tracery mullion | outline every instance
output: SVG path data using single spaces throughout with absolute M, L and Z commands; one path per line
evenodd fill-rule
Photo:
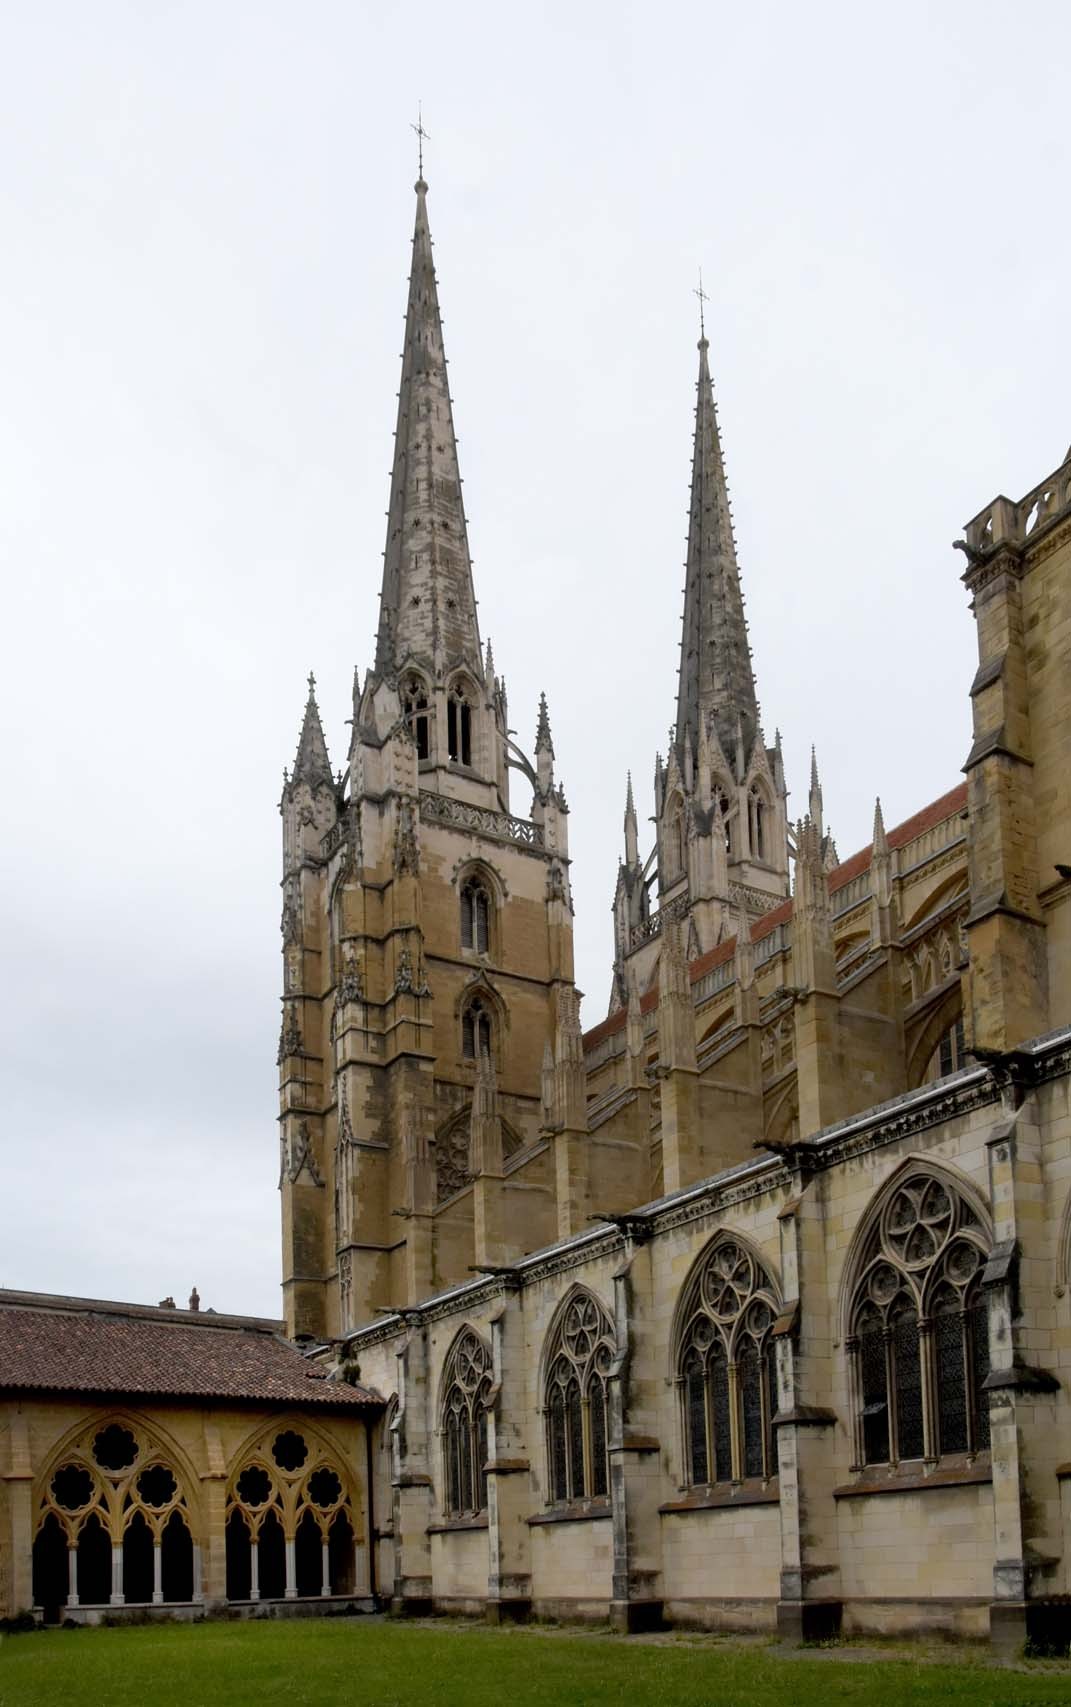
M 922 1407 L 922 1456 L 926 1461 L 936 1460 L 940 1449 L 940 1431 L 939 1404 L 937 1388 L 938 1373 L 936 1365 L 938 1337 L 934 1330 L 933 1316 L 920 1316 L 917 1321 Z

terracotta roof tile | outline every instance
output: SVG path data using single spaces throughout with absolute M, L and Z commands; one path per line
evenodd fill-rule
M 207 1317 L 196 1323 L 140 1312 L 128 1315 L 71 1299 L 69 1308 L 0 1305 L 0 1391 L 68 1392 L 239 1401 L 349 1409 L 381 1404 L 380 1397 L 369 1388 L 326 1380 L 289 1341 L 262 1326 L 223 1325 Z
M 888 833 L 887 840 L 891 849 L 902 847 L 926 831 L 965 809 L 967 796 L 966 783 L 961 783 Z M 872 843 L 834 868 L 829 877 L 830 892 L 834 893 L 870 867 L 872 850 Z M 690 982 L 696 983 L 707 973 L 732 958 L 736 940 L 735 935 L 700 956 L 689 964 Z M 751 929 L 751 941 L 759 942 L 792 916 L 792 901 L 789 897 L 754 923 Z M 585 1033 L 583 1041 L 585 1052 L 589 1052 L 606 1038 L 622 1030 L 626 1022 L 626 1011 L 621 1009 Z M 650 1012 L 658 1003 L 658 990 L 656 985 L 641 998 L 641 1012 Z

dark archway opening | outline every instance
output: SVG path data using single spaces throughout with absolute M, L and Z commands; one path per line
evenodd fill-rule
M 297 1527 L 295 1550 L 296 1582 L 298 1597 L 311 1597 L 320 1595 L 322 1590 L 322 1536 L 312 1512 L 306 1509 Z
M 260 1599 L 281 1599 L 285 1596 L 286 1581 L 285 1544 L 282 1526 L 276 1513 L 270 1510 L 261 1525 L 258 1538 L 258 1564 Z
M 79 1600 L 81 1605 L 107 1605 L 110 1601 L 112 1573 L 112 1550 L 109 1536 L 98 1516 L 93 1512 L 80 1529 L 77 1544 L 77 1567 Z
M 328 1541 L 330 1585 L 333 1595 L 352 1595 L 355 1590 L 354 1538 L 351 1523 L 345 1511 L 339 1511 L 333 1520 L 330 1528 Z
M 193 1544 L 189 1529 L 178 1511 L 173 1511 L 164 1528 L 161 1540 L 162 1593 L 165 1602 L 192 1602 L 194 1591 Z
M 126 1604 L 148 1604 L 152 1602 L 154 1583 L 154 1548 L 152 1532 L 142 1511 L 135 1511 L 123 1534 L 123 1593 Z
M 251 1538 L 249 1529 L 242 1514 L 236 1510 L 232 1510 L 226 1524 L 226 1593 L 229 1601 L 245 1601 L 250 1598 L 251 1586 Z
M 34 1604 L 42 1609 L 45 1623 L 59 1622 L 61 1609 L 66 1605 L 69 1585 L 69 1571 L 67 1538 L 62 1526 L 54 1513 L 49 1513 L 38 1531 L 33 1544 L 32 1563 L 32 1591 Z

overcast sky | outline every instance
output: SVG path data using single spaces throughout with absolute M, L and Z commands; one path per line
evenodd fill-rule
M 344 763 L 352 670 L 371 662 L 412 224 L 417 99 L 429 134 L 426 170 L 478 595 L 520 739 L 530 746 L 543 687 L 570 806 L 578 972 L 588 1026 L 605 1013 L 625 771 L 632 766 L 641 820 L 650 812 L 653 763 L 674 711 L 695 375 L 699 265 L 766 735 L 781 727 L 794 814 L 803 810 L 812 740 L 842 857 L 867 841 L 877 791 L 890 826 L 957 782 L 967 749 L 974 634 L 952 538 L 1001 489 L 1016 499 L 1059 464 L 1070 441 L 1067 4 L 724 4 L 389 5 L 6 0 L 0 73 L 0 555 L 4 578 L 3 1168 L 0 1203 L 0 1285 L 152 1301 L 192 1286 L 219 1309 L 278 1312 L 277 1080 L 281 767 L 293 758 L 309 668 L 316 669 L 332 760 Z

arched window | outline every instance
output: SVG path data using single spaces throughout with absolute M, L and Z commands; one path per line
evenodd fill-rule
M 411 674 L 403 683 L 403 710 L 416 744 L 418 761 L 428 760 L 430 756 L 430 716 L 426 685 L 419 675 Z
M 313 1433 L 276 1425 L 240 1462 L 229 1483 L 226 1523 L 227 1597 L 232 1600 L 275 1600 L 287 1595 L 313 1598 L 348 1593 L 354 1579 L 353 1536 L 358 1532 L 344 1470 Z
M 447 708 L 449 758 L 454 762 L 467 766 L 472 764 L 472 717 L 470 701 L 464 684 L 457 683 L 450 689 Z
M 772 1327 L 778 1308 L 776 1291 L 767 1273 L 749 1251 L 731 1238 L 721 1238 L 703 1258 L 686 1291 L 680 1316 L 677 1357 L 678 1383 L 681 1394 L 686 1480 L 694 1486 L 772 1476 L 777 1468 L 771 1421 L 777 1407 Z
M 444 1367 L 441 1418 L 443 1442 L 443 1509 L 451 1517 L 473 1516 L 487 1507 L 486 1465 L 487 1461 L 487 1404 L 493 1380 L 490 1349 L 476 1333 L 467 1328 L 460 1331 Z
M 559 1317 L 548 1351 L 545 1404 L 550 1503 L 560 1503 L 608 1495 L 609 1490 L 607 1400 L 606 1382 L 613 1355 L 613 1329 L 608 1315 L 592 1294 L 583 1291 L 570 1300 Z
M 98 1420 L 68 1446 L 55 1469 L 48 1474 L 38 1494 L 34 1546 L 48 1561 L 41 1578 L 53 1598 L 63 1588 L 62 1602 L 86 1605 L 109 1604 L 115 1592 L 128 1604 L 190 1602 L 199 1597 L 190 1506 L 181 1475 L 147 1431 L 118 1419 L 102 1424 Z M 49 1545 L 58 1533 L 68 1554 L 69 1582 L 59 1585 Z M 118 1554 L 118 1576 L 112 1575 Z
M 983 1383 L 989 1370 L 987 1311 L 980 1284 L 988 1243 L 977 1217 L 951 1186 L 923 1171 L 895 1186 L 864 1248 L 851 1305 L 851 1333 L 847 1345 L 852 1362 L 856 1409 L 856 1459 L 859 1464 L 879 1464 L 985 1450 L 989 1445 L 989 1412 Z
M 463 883 L 460 894 L 461 924 L 461 946 L 484 954 L 489 953 L 491 904 L 486 886 L 478 878 L 472 877 Z
M 480 1055 L 491 1055 L 492 1037 L 490 1012 L 484 1002 L 478 997 L 473 997 L 465 1007 L 462 1017 L 462 1053 L 464 1058 L 474 1060 Z

